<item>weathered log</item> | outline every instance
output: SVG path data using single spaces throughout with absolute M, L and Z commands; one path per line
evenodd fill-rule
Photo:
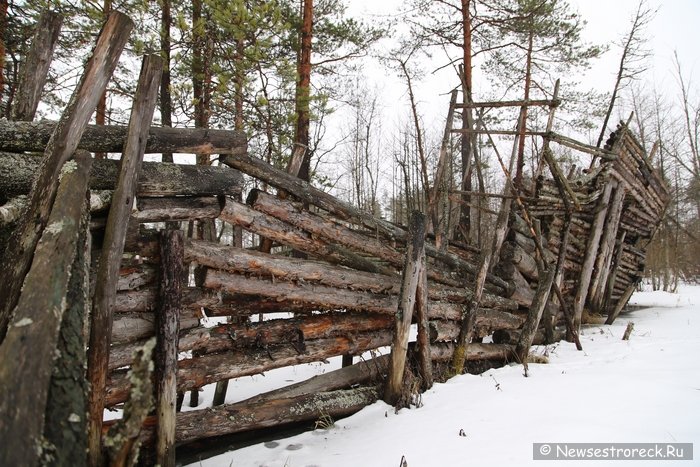
M 89 312 L 91 237 L 88 230 L 89 212 L 84 207 L 75 259 L 70 271 L 71 275 L 66 298 L 67 306 L 62 322 L 56 350 L 56 358 L 51 378 L 46 407 L 44 437 L 51 447 L 52 460 L 56 465 L 81 465 L 85 462 L 87 447 L 87 396 L 88 388 L 84 373 L 86 362 L 86 340 L 84 334 L 84 324 Z
M 21 195 L 11 199 L 6 203 L 0 207 L 0 227 L 4 227 L 16 221 L 20 218 L 27 208 L 28 200 L 26 196 Z
M 506 362 L 514 360 L 513 346 L 506 344 L 493 344 L 471 343 L 466 346 L 465 361 L 492 360 L 500 360 Z M 434 362 L 449 362 L 453 356 L 455 345 L 454 343 L 441 343 L 431 345 L 431 354 Z
M 51 63 L 55 46 L 57 44 L 63 18 L 60 14 L 54 11 L 45 10 L 41 14 L 37 23 L 31 46 L 21 67 L 21 72 L 15 98 L 12 107 L 12 120 L 19 121 L 33 121 L 39 103 Z M 46 143 L 50 137 L 51 131 L 46 136 Z M 43 146 L 36 151 L 44 151 Z
M 538 286 L 533 302 L 529 310 L 528 316 L 523 326 L 520 337 L 515 348 L 515 354 L 519 362 L 526 365 L 528 360 L 529 351 L 546 306 L 548 302 L 550 293 L 554 279 L 558 271 L 556 266 L 550 265 L 549 269 L 540 280 Z
M 589 286 L 593 273 L 594 262 L 599 248 L 600 239 L 603 231 L 604 223 L 608 209 L 608 204 L 613 186 L 613 180 L 606 182 L 603 194 L 599 200 L 596 213 L 591 228 L 591 232 L 588 239 L 585 257 L 582 263 L 580 278 L 573 304 L 574 326 L 576 329 L 580 328 L 581 320 L 583 309 L 587 299 Z
M 408 346 L 410 328 L 416 300 L 416 294 L 422 271 L 426 267 L 424 246 L 425 242 L 426 218 L 421 212 L 414 211 L 410 219 L 409 236 L 409 241 L 407 245 L 406 258 L 402 275 L 401 288 L 398 299 L 398 305 L 395 317 L 395 324 L 391 348 L 391 355 L 387 380 L 384 390 L 383 398 L 388 404 L 393 405 L 397 404 L 401 397 Z
M 215 354 L 210 354 L 178 362 L 178 391 L 188 391 L 221 380 L 263 373 L 270 370 L 287 366 L 324 360 L 345 354 L 357 354 L 388 345 L 391 341 L 391 331 L 378 331 L 380 332 L 358 333 L 352 336 L 325 338 L 306 342 L 303 350 L 296 344 L 286 344 L 257 349 L 243 349 Z M 111 374 L 106 396 L 106 406 L 110 407 L 125 401 L 128 393 L 128 383 L 125 372 Z
M 219 217 L 221 210 L 221 205 L 218 199 L 214 197 L 176 197 L 172 198 L 140 198 L 137 202 L 137 210 L 132 212 L 131 219 L 138 222 L 143 223 L 176 221 L 200 219 L 213 219 Z
M 537 280 L 538 276 L 537 261 L 521 247 L 515 243 L 515 245 L 511 244 L 513 247 L 513 252 L 512 261 L 519 271 L 527 278 L 531 280 Z
M 158 420 L 156 439 L 156 458 L 159 465 L 166 467 L 175 467 L 176 399 L 176 379 L 178 352 L 179 314 L 182 289 L 184 285 L 184 248 L 182 231 L 176 230 L 163 232 L 161 236 L 161 254 L 160 305 L 157 313 L 156 338 L 156 347 L 154 352 L 156 409 Z
M 127 313 L 116 315 L 113 322 L 111 341 L 114 345 L 132 342 L 155 335 L 155 313 L 143 312 L 141 313 Z M 180 329 L 183 330 L 199 327 L 198 313 L 191 312 L 181 312 L 180 317 Z M 114 367 L 110 362 L 109 368 Z
M 320 307 L 335 308 L 345 308 L 351 310 L 358 310 L 383 313 L 391 313 L 395 312 L 397 301 L 395 296 L 382 295 L 363 292 L 357 292 L 320 285 L 312 284 L 297 284 L 285 282 L 276 282 L 272 280 L 250 277 L 209 269 L 206 273 L 204 286 L 211 289 L 220 290 L 233 294 L 264 296 L 271 298 L 306 302 Z
M 240 406 L 259 402 L 325 392 L 354 387 L 358 385 L 371 384 L 377 384 L 386 376 L 389 360 L 389 355 L 381 355 L 369 360 L 362 360 L 358 363 L 312 377 L 308 380 L 267 392 L 239 402 Z
M 241 131 L 193 128 L 149 127 L 144 153 L 164 153 L 215 154 L 246 153 L 247 149 L 246 135 Z M 43 151 L 56 124 L 55 122 L 45 121 L 30 123 L 5 121 L 0 124 L 0 149 L 13 152 L 30 151 Z M 101 152 L 122 153 L 128 130 L 126 126 L 88 125 L 80 140 L 77 148 L 93 152 Z
M 635 290 L 637 286 L 636 282 L 629 285 L 618 300 L 614 308 L 609 312 L 608 317 L 605 324 L 612 325 L 620 313 L 627 303 L 632 294 Z
M 117 291 L 125 291 L 138 289 L 151 284 L 155 281 L 158 276 L 158 269 L 152 265 L 147 264 L 122 264 L 119 273 L 117 285 Z
M 319 262 L 277 256 L 201 241 L 187 241 L 185 253 L 186 259 L 212 268 L 252 275 L 270 277 L 291 282 L 317 283 L 334 287 L 369 291 L 381 294 L 398 294 L 400 290 L 400 282 L 398 277 L 387 277 L 361 271 L 352 270 Z M 467 290 L 431 283 L 428 291 L 430 299 L 463 303 L 470 299 L 471 293 Z M 483 307 L 505 310 L 513 310 L 517 308 L 517 304 L 511 300 L 492 294 L 485 293 L 482 302 Z
M 360 270 L 391 275 L 396 275 L 395 270 L 388 268 L 366 258 L 333 244 L 320 241 L 315 239 L 307 232 L 295 229 L 288 224 L 259 212 L 227 198 L 220 219 L 258 234 L 264 237 L 306 253 L 320 257 L 327 261 Z
M 425 266 L 421 272 L 416 294 L 415 314 L 417 325 L 417 332 L 416 343 L 418 350 L 418 369 L 422 380 L 421 389 L 424 391 L 433 386 L 432 360 L 430 354 L 430 342 L 428 288 L 427 269 Z
M 28 213 L 18 228 L 14 230 L 8 242 L 4 262 L 8 267 L 0 269 L 0 280 L 6 292 L 0 295 L 0 343 L 3 338 L 13 310 L 19 297 L 24 277 L 29 269 L 34 249 L 45 226 L 56 195 L 59 182 L 59 174 L 64 164 L 74 153 L 81 135 L 117 63 L 120 53 L 126 42 L 133 24 L 126 16 L 118 12 L 113 12 L 98 37 L 92 56 L 86 65 L 83 75 L 59 121 L 46 145 L 42 162 L 36 174 L 36 180 L 30 193 Z
M 603 304 L 604 292 L 610 271 L 611 263 L 623 207 L 623 203 L 626 191 L 624 184 L 619 184 L 610 202 L 606 221 L 604 231 L 601 237 L 599 250 L 595 263 L 595 269 L 597 273 L 591 280 L 589 288 L 589 302 L 593 311 L 600 312 Z
M 500 329 L 519 329 L 524 322 L 524 318 L 518 315 L 491 310 L 479 309 L 476 311 L 474 336 L 481 338 L 485 337 Z M 442 319 L 430 321 L 430 339 L 432 343 L 456 340 L 459 334 L 459 324 L 454 320 L 449 320 Z
M 235 195 L 241 192 L 243 181 L 240 173 L 227 167 L 177 164 L 154 162 L 144 162 L 136 193 L 138 197 L 155 196 L 194 196 L 217 195 Z M 5 200 L 29 193 L 34 175 L 39 169 L 41 158 L 34 155 L 0 152 L 0 198 Z M 118 177 L 120 161 L 110 159 L 94 160 L 90 176 L 89 188 L 96 191 L 109 191 L 114 190 Z
M 383 238 L 359 233 L 337 223 L 310 212 L 306 211 L 287 200 L 282 200 L 259 190 L 252 190 L 246 202 L 257 211 L 263 212 L 273 217 L 310 233 L 316 238 L 322 239 L 329 243 L 342 245 L 352 250 L 370 255 L 388 263 L 397 268 L 403 267 L 404 261 L 404 254 L 389 246 Z M 456 285 L 457 281 L 436 268 L 431 268 L 428 272 L 429 278 L 443 284 Z
M 161 57 L 154 55 L 144 57 L 131 112 L 127 138 L 124 147 L 119 176 L 108 218 L 98 270 L 96 274 L 88 358 L 87 377 L 90 383 L 89 404 L 90 423 L 89 432 L 89 459 L 92 466 L 100 465 L 102 415 L 104 404 L 104 392 L 108 368 L 110 340 L 112 332 L 113 309 L 116 296 L 119 269 L 123 253 L 127 227 L 144 153 L 145 139 L 155 108 L 163 65 Z
M 502 329 L 494 332 L 493 337 L 493 342 L 496 344 L 510 344 L 514 345 L 517 344 L 521 334 L 520 330 L 516 329 Z M 559 330 L 555 329 L 552 337 L 548 343 L 546 332 L 543 328 L 538 329 L 533 338 L 532 345 L 545 345 L 557 342 L 565 339 L 567 334 L 566 330 L 560 329 Z
M 390 239 L 406 242 L 407 232 L 391 223 L 360 211 L 336 198 L 285 172 L 275 168 L 261 160 L 242 154 L 230 154 L 220 159 L 223 163 L 254 177 L 276 188 L 286 191 L 302 201 L 321 208 L 333 214 L 342 220 L 352 221 L 378 234 L 385 235 Z M 440 261 L 450 268 L 459 269 L 474 275 L 477 271 L 472 264 L 454 255 L 438 251 L 434 246 L 427 244 L 426 249 L 426 254 Z M 487 279 L 494 285 L 504 290 L 508 287 L 507 283 L 490 274 Z
M 141 441 L 140 436 L 143 424 L 153 407 L 153 390 L 151 378 L 152 374 L 152 354 L 156 339 L 152 339 L 136 353 L 134 366 L 128 375 L 130 390 L 127 402 L 124 407 L 124 416 L 111 426 L 105 437 L 105 446 L 109 446 L 109 465 L 116 466 L 136 465 Z M 101 452 L 93 460 L 101 463 Z M 91 461 L 93 456 L 89 456 Z
M 312 315 L 298 318 L 267 320 L 261 322 L 240 324 L 234 323 L 223 324 L 210 328 L 196 327 L 182 332 L 179 338 L 179 352 L 195 351 L 199 354 L 223 352 L 232 350 L 289 343 L 296 343 L 302 348 L 305 341 L 343 335 L 349 335 L 355 332 L 365 332 L 390 329 L 393 321 L 391 316 L 381 314 L 355 313 L 333 313 Z M 143 342 L 139 341 L 112 346 L 110 356 L 110 369 L 116 369 L 130 364 L 131 353 Z
M 88 156 L 75 162 L 68 162 L 62 172 L 62 178 L 51 214 L 37 247 L 11 322 L 4 340 L 0 346 L 0 393 L 4 394 L 0 400 L 0 435 L 4 445 L 13 447 L 0 450 L 0 465 L 35 465 L 39 463 L 39 451 L 36 447 L 40 445 L 44 426 L 44 416 L 53 366 L 53 358 L 62 319 L 68 304 L 66 300 L 71 270 L 79 244 L 81 220 L 87 207 L 86 198 L 86 177 L 91 160 Z M 63 254 L 56 255 L 57 250 Z

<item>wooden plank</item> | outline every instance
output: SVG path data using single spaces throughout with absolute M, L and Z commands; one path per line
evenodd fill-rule
M 18 87 L 12 109 L 12 120 L 19 121 L 33 121 L 51 63 L 55 46 L 58 40 L 63 18 L 58 12 L 46 10 L 40 14 L 32 41 L 31 46 L 22 64 Z M 36 151 L 43 151 L 45 147 L 40 147 Z
M 395 326 L 391 349 L 391 357 L 388 375 L 383 398 L 390 405 L 398 404 L 401 397 L 408 347 L 409 333 L 416 300 L 416 294 L 423 270 L 426 266 L 424 249 L 426 222 L 425 216 L 419 212 L 413 211 L 410 222 L 409 235 L 410 241 L 407 245 L 406 260 L 402 276 L 401 291 L 399 295 L 399 303 L 397 308 Z
M 133 25 L 130 19 L 121 13 L 114 12 L 110 16 L 99 37 L 79 83 L 51 136 L 44 151 L 44 157 L 37 173 L 35 183 L 29 197 L 28 214 L 9 239 L 5 255 L 3 259 L 6 265 L 13 266 L 0 269 L 0 280 L 6 291 L 0 295 L 0 343 L 4 335 L 12 311 L 18 300 L 23 280 L 31 264 L 33 252 L 49 216 L 55 198 L 59 180 L 59 173 L 64 164 L 75 152 L 78 142 L 91 115 L 112 74 Z
M 66 164 L 47 226 L 36 248 L 32 263 L 5 339 L 0 346 L 0 390 L 3 396 L 0 400 L 0 435 L 4 446 L 12 446 L 12 449 L 0 449 L 0 466 L 39 465 L 39 452 L 37 448 L 41 443 L 44 425 L 44 417 L 53 364 L 53 359 L 62 319 L 68 304 L 66 299 L 71 271 L 79 241 L 79 229 L 86 204 L 86 178 L 91 160 L 88 156 Z
M 163 467 L 175 467 L 176 397 L 177 397 L 176 382 L 178 352 L 179 316 L 182 289 L 184 285 L 184 245 L 182 232 L 178 230 L 161 232 L 161 256 L 160 303 L 159 311 L 155 314 L 157 318 L 156 335 L 156 346 L 154 355 L 155 367 L 155 380 L 156 410 L 158 421 L 156 440 L 156 462 Z
M 429 317 L 430 313 L 429 309 L 428 292 L 427 268 L 425 266 L 421 272 L 420 280 L 417 287 L 416 302 L 416 314 L 417 328 L 418 363 L 419 372 L 422 379 L 422 390 L 426 390 L 433 386 L 432 361 L 430 351 L 430 334 Z
M 216 154 L 247 153 L 247 140 L 243 131 L 191 128 L 148 127 L 144 152 L 148 154 L 167 152 L 194 154 Z M 0 122 L 0 149 L 13 152 L 30 151 L 43 151 L 57 122 L 43 120 L 39 122 L 14 122 L 6 121 Z M 93 152 L 104 152 L 119 153 L 123 151 L 128 132 L 128 126 L 104 125 L 88 125 L 78 142 L 77 148 Z
M 144 153 L 145 137 L 152 119 L 158 94 L 158 88 L 163 65 L 161 57 L 154 55 L 144 57 L 131 112 L 129 130 L 122 157 L 120 175 L 112 200 L 97 274 L 91 319 L 91 330 L 87 377 L 90 383 L 89 406 L 90 421 L 89 440 L 89 461 L 91 466 L 100 465 L 102 416 L 104 405 L 104 393 L 108 367 L 110 342 L 112 330 L 112 317 L 119 271 L 123 252 L 127 228 Z

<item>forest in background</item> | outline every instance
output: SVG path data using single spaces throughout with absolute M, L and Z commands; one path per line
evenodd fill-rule
M 659 89 L 647 82 L 645 72 L 653 60 L 645 41 L 655 13 L 644 1 L 628 16 L 618 44 L 588 44 L 580 38 L 585 22 L 568 3 L 558 0 L 412 0 L 391 19 L 382 22 L 348 17 L 343 0 L 259 1 L 247 0 L 143 1 L 4 1 L 0 2 L 0 92 L 0 116 L 11 118 L 22 65 L 38 16 L 47 6 L 62 12 L 64 24 L 39 112 L 40 118 L 56 115 L 65 105 L 106 15 L 112 10 L 122 10 L 137 22 L 126 53 L 95 114 L 96 124 L 123 124 L 127 122 L 139 55 L 159 52 L 168 65 L 162 79 L 156 122 L 162 126 L 243 129 L 249 138 L 249 153 L 323 187 L 365 211 L 404 224 L 412 209 L 428 210 L 428 199 L 441 148 L 449 153 L 447 207 L 451 238 L 479 246 L 489 236 L 499 204 L 477 193 L 500 193 L 504 176 L 494 154 L 512 143 L 505 138 L 443 132 L 442 124 L 426 122 L 414 90 L 417 82 L 437 67 L 454 70 L 454 78 L 433 92 L 438 96 L 460 88 L 459 102 L 552 99 L 556 80 L 562 78 L 556 128 L 577 135 L 595 135 L 589 143 L 601 146 L 618 121 L 633 113 L 631 125 L 670 187 L 673 199 L 649 255 L 647 271 L 657 287 L 672 291 L 680 280 L 698 278 L 700 205 L 700 97 L 688 71 L 676 56 L 674 85 Z M 519 123 L 530 130 L 544 129 L 547 109 L 516 110 L 456 111 L 455 127 L 514 130 Z M 382 63 L 386 74 L 398 75 L 406 89 L 406 115 L 386 115 L 393 108 L 372 85 L 364 64 L 371 60 Z M 604 96 L 575 82 L 577 76 L 604 53 L 619 56 L 618 77 Z M 514 183 L 521 187 L 542 171 L 540 138 L 521 136 L 517 145 Z M 576 160 L 562 150 L 554 155 L 567 173 L 587 170 L 591 160 Z M 227 225 L 216 225 L 209 234 L 228 242 Z M 214 158 L 199 156 L 196 163 L 211 164 Z

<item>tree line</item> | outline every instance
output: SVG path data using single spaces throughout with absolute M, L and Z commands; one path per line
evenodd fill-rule
M 44 116 L 63 107 L 90 44 L 110 10 L 122 10 L 137 22 L 127 53 L 95 112 L 97 124 L 124 123 L 128 110 L 123 103 L 134 91 L 136 58 L 147 51 L 161 54 L 166 64 L 156 118 L 159 125 L 243 129 L 249 137 L 249 153 L 328 189 L 333 189 L 361 209 L 405 224 L 411 209 L 430 210 L 432 191 L 441 195 L 432 205 L 447 219 L 449 239 L 480 246 L 495 223 L 497 201 L 477 194 L 499 192 L 504 176 L 494 157 L 506 138 L 490 139 L 478 130 L 516 130 L 512 179 L 517 190 L 523 190 L 544 170 L 540 139 L 526 135 L 526 130 L 543 128 L 548 110 L 530 106 L 512 109 L 473 109 L 467 105 L 475 101 L 552 99 L 557 79 L 562 78 L 556 125 L 589 138 L 591 144 L 602 146 L 609 128 L 634 110 L 633 126 L 649 153 L 656 142 L 655 161 L 673 192 L 673 200 L 650 255 L 648 273 L 660 287 L 672 289 L 678 278 L 697 277 L 699 253 L 696 240 L 700 215 L 699 101 L 695 87 L 676 57 L 674 91 L 641 86 L 651 59 L 645 43 L 655 11 L 641 0 L 618 44 L 589 44 L 581 38 L 586 21 L 564 0 L 410 0 L 389 20 L 364 20 L 349 16 L 343 0 L 199 0 L 47 1 L 3 0 L 0 4 L 0 115 L 10 119 L 20 70 L 39 12 L 50 7 L 63 13 L 64 27 L 43 99 Z M 454 76 L 435 95 L 459 89 L 453 127 L 463 130 L 458 136 L 426 125 L 416 87 L 425 74 L 451 68 Z M 387 122 L 381 95 L 369 86 L 362 65 L 371 57 L 404 82 L 407 111 L 398 125 Z M 606 52 L 620 56 L 618 72 L 607 95 L 584 87 L 575 79 Z M 445 185 L 437 191 L 433 185 L 441 149 L 448 152 Z M 588 161 L 579 161 L 564 151 L 554 154 L 565 170 L 586 170 Z M 343 170 L 321 170 L 318 164 L 330 151 Z M 344 109 L 343 122 L 330 129 L 328 121 L 339 107 Z M 197 163 L 210 164 L 210 156 L 198 156 Z

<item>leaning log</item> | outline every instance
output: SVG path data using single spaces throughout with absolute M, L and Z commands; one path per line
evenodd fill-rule
M 145 153 L 159 153 L 216 154 L 246 153 L 247 149 L 246 135 L 241 131 L 193 128 L 149 127 L 147 135 Z M 56 124 L 55 122 L 45 121 L 31 123 L 27 122 L 5 122 L 0 122 L 0 149 L 12 152 L 26 151 L 30 152 L 43 151 Z M 88 125 L 80 140 L 77 148 L 93 152 L 122 153 L 128 130 L 126 126 Z
M 124 249 L 127 228 L 144 154 L 145 135 L 153 117 L 163 65 L 162 59 L 154 54 L 144 57 L 131 112 L 127 138 L 124 146 L 119 177 L 111 205 L 98 269 L 96 274 L 88 357 L 87 377 L 90 383 L 89 404 L 90 423 L 89 432 L 89 459 L 92 466 L 100 464 L 101 440 L 101 430 L 105 383 L 108 370 L 109 350 L 113 320 L 113 311 L 120 266 Z
M 91 115 L 111 76 L 133 25 L 130 19 L 121 13 L 113 12 L 102 30 L 79 83 L 44 149 L 44 157 L 36 174 L 36 180 L 29 196 L 28 213 L 19 227 L 15 229 L 7 244 L 6 254 L 3 259 L 6 265 L 11 265 L 0 270 L 0 281 L 6 290 L 0 297 L 0 342 L 4 336 L 6 328 L 18 299 L 24 278 L 31 264 L 32 254 L 48 219 L 51 208 L 55 199 L 59 181 L 59 174 L 65 162 L 74 154 L 79 140 Z
M 38 244 L 11 322 L 6 336 L 0 347 L 0 393 L 4 395 L 0 399 L 0 436 L 6 448 L 0 450 L 0 465 L 37 465 L 44 425 L 44 416 L 53 364 L 53 358 L 62 319 L 68 304 L 66 299 L 72 266 L 76 255 L 80 233 L 81 220 L 86 209 L 86 176 L 92 159 L 85 157 L 76 162 L 68 162 L 62 173 L 62 178 L 51 214 L 47 221 L 47 226 Z M 57 250 L 63 254 L 56 255 Z

